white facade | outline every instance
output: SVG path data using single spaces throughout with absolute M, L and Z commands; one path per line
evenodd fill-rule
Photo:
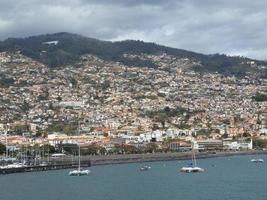
M 248 141 L 223 141 L 223 145 L 224 149 L 235 150 L 243 149 L 252 150 L 253 148 L 253 144 L 252 140 Z

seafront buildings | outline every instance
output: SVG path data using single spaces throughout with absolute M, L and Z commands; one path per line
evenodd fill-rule
M 259 139 L 266 139 L 267 129 L 267 101 L 256 101 L 254 97 L 258 91 L 264 94 L 267 90 L 267 79 L 259 79 L 249 75 L 241 78 L 233 76 L 223 76 L 217 73 L 210 73 L 202 74 L 190 70 L 190 66 L 200 64 L 186 58 L 180 59 L 167 55 L 139 55 L 144 60 L 149 59 L 161 66 L 157 69 L 134 67 L 129 67 L 119 63 L 108 62 L 91 55 L 86 55 L 81 58 L 79 63 L 61 68 L 53 69 L 24 56 L 18 52 L 14 54 L 6 53 L 0 53 L 0 122 L 1 142 L 5 143 L 6 132 L 10 148 L 19 148 L 24 145 L 42 145 L 49 144 L 55 146 L 59 144 L 74 144 L 78 141 L 85 146 L 95 145 L 109 150 L 118 145 L 126 145 L 141 148 L 152 143 L 156 144 L 159 150 L 165 148 L 176 150 L 193 142 L 199 145 L 199 149 L 210 148 L 215 145 L 214 150 L 252 148 L 250 138 Z M 78 135 L 78 122 L 81 123 L 80 131 L 81 135 Z M 134 57 L 138 55 L 127 55 L 123 56 Z

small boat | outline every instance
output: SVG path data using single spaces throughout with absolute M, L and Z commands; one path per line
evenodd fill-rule
M 1 166 L 1 169 L 7 169 L 22 168 L 27 167 L 29 166 L 25 163 L 11 163 L 13 164 L 4 165 L 6 166 Z
M 80 143 L 78 143 L 78 151 L 79 155 L 78 156 L 79 160 L 78 164 L 78 168 L 77 170 L 73 170 L 69 172 L 69 175 L 72 176 L 80 176 L 89 175 L 91 171 L 89 170 L 85 170 L 81 169 L 81 161 L 80 156 L 81 152 L 80 147 Z M 80 131 L 80 127 L 79 125 L 79 129 Z
M 194 150 L 194 144 L 192 144 L 192 163 L 188 164 L 190 165 L 186 167 L 182 167 L 180 170 L 180 172 L 190 173 L 203 172 L 204 172 L 204 169 L 197 166 L 195 155 Z
M 91 170 L 87 170 L 77 169 L 79 170 L 74 170 L 69 172 L 69 175 L 72 176 L 80 176 L 89 175 L 90 171 Z
M 69 175 L 72 176 L 80 176 L 89 175 L 90 171 L 91 170 L 85 170 L 81 169 L 80 153 L 80 144 L 79 146 L 79 160 L 78 169 L 77 170 L 73 170 L 69 172 Z
M 263 163 L 264 161 L 264 159 L 251 159 L 251 162 L 258 163 Z
M 140 167 L 140 171 L 146 171 L 150 169 L 151 169 L 151 167 L 146 165 L 147 166 L 144 166 Z
M 179 170 L 182 172 L 190 173 L 195 172 L 204 172 L 204 169 L 199 167 L 192 167 L 188 166 L 190 167 L 183 167 Z
M 48 166 L 48 163 L 46 162 L 42 162 L 41 164 L 40 162 L 40 166 Z
M 90 171 L 91 170 L 85 170 L 81 169 L 80 154 L 80 144 L 79 146 L 79 160 L 78 169 L 77 170 L 73 170 L 69 172 L 69 175 L 72 176 L 80 176 L 89 175 Z

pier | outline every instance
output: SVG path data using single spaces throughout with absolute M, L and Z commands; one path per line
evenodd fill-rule
M 73 168 L 77 168 L 77 165 L 73 165 L 69 164 L 70 165 L 65 164 L 63 165 L 56 165 L 38 166 L 31 166 L 16 168 L 10 168 L 0 169 L 0 174 L 9 174 L 14 173 L 31 172 L 42 171 L 55 170 L 66 169 Z M 88 165 L 84 165 L 81 167 L 88 167 L 91 165 L 89 164 Z
M 78 164 L 76 161 L 75 163 L 66 161 L 60 161 L 58 160 L 47 164 L 31 165 L 19 167 L 7 168 L 0 168 L 0 175 L 16 173 L 31 172 L 35 172 L 53 170 L 58 170 L 65 169 L 78 168 Z M 83 160 L 81 163 L 81 167 L 84 168 L 90 167 L 91 165 L 91 161 L 89 160 Z

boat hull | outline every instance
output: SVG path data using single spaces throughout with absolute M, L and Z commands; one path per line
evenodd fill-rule
M 152 168 L 149 166 L 142 166 L 144 167 L 140 167 L 140 171 L 146 171 Z
M 73 176 L 85 176 L 90 174 L 90 170 L 74 170 L 68 173 L 70 174 L 68 175 Z
M 262 159 L 252 159 L 251 162 L 258 163 L 263 163 L 265 161 Z
M 191 173 L 204 172 L 204 169 L 203 169 L 199 167 L 182 167 L 180 171 L 183 172 L 187 173 Z

